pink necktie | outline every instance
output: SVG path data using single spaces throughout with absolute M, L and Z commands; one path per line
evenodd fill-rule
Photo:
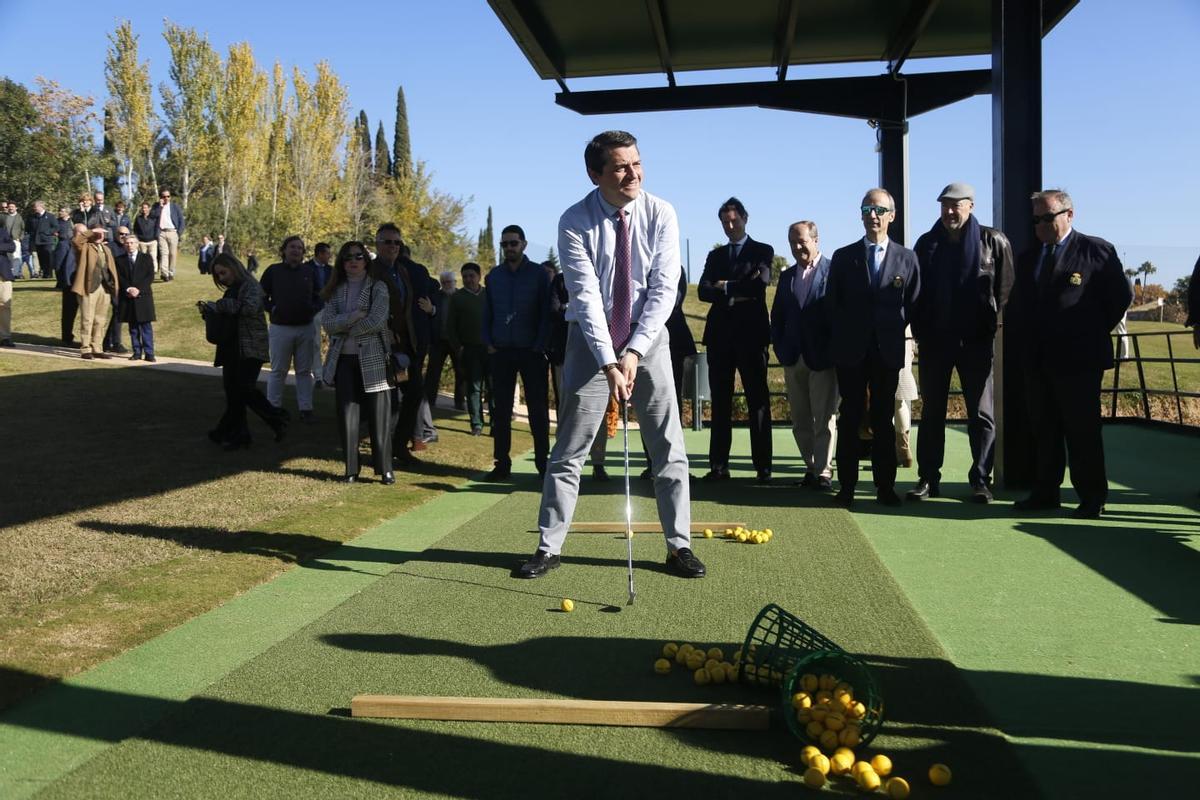
M 628 342 L 631 331 L 632 281 L 630 240 L 626 212 L 622 209 L 617 212 L 618 216 L 616 224 L 616 246 L 612 292 L 612 307 L 609 325 L 610 336 L 615 351 L 619 354 Z

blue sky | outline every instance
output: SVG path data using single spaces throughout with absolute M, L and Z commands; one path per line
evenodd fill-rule
M 396 86 L 405 86 L 414 156 L 427 162 L 439 189 L 471 200 L 466 224 L 472 240 L 492 205 L 497 228 L 514 221 L 526 229 L 531 257 L 540 258 L 555 241 L 559 213 L 590 189 L 582 164 L 582 146 L 596 131 L 612 128 L 630 129 L 640 140 L 648 190 L 671 201 L 677 208 L 696 280 L 708 247 L 722 239 L 715 210 L 728 195 L 739 195 L 750 212 L 749 233 L 787 256 L 786 227 L 799 218 L 816 220 L 826 253 L 862 235 L 857 210 L 861 194 L 878 180 L 873 131 L 862 121 L 754 109 L 583 117 L 554 105 L 555 82 L 540 81 L 484 0 L 445 0 L 433 3 L 359 1 L 335 15 L 327 3 L 230 2 L 125 4 L 122 17 L 110 4 L 79 4 L 55 17 L 55 31 L 47 33 L 40 4 L 3 1 L 5 26 L 0 35 L 7 76 L 32 87 L 35 75 L 52 78 L 79 93 L 103 97 L 105 34 L 120 17 L 132 20 L 155 85 L 167 79 L 168 52 L 161 36 L 162 18 L 205 31 L 220 53 L 235 41 L 249 41 L 261 65 L 268 70 L 276 60 L 310 71 L 317 60 L 328 60 L 349 89 L 351 111 L 366 110 L 373 130 L 381 118 L 390 138 Z M 1194 132 L 1200 129 L 1200 92 L 1196 89 L 1194 53 L 1200 36 L 1200 1 L 1156 0 L 1135 5 L 1120 0 L 1084 0 L 1044 41 L 1044 176 L 1047 184 L 1067 187 L 1076 201 L 1076 228 L 1114 241 L 1129 267 L 1151 259 L 1165 285 L 1188 273 L 1200 252 L 1200 227 L 1190 194 L 1200 182 Z M 967 180 L 978 189 L 977 216 L 991 221 L 991 98 L 979 97 L 912 119 L 910 130 L 911 236 L 934 223 L 939 188 L 953 180 Z M 871 63 L 820 69 L 791 67 L 788 78 L 879 73 L 885 65 Z M 660 75 L 569 82 L 574 90 L 665 84 Z M 681 73 L 680 83 L 771 79 L 767 69 L 721 75 Z M 907 71 L 987 67 L 988 58 L 908 62 Z

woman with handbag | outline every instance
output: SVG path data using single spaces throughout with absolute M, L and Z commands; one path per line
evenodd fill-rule
M 394 368 L 387 342 L 390 335 L 387 325 L 390 307 L 387 284 L 367 276 L 367 251 L 363 242 L 351 241 L 343 245 L 336 256 L 332 276 L 320 295 L 325 302 L 322 321 L 330 341 L 321 381 L 335 387 L 340 439 L 345 453 L 344 482 L 357 482 L 359 474 L 359 412 L 365 412 L 368 421 L 374 469 L 383 484 L 395 484 L 392 470 L 391 392 L 396 380 L 389 374 Z
M 273 406 L 259 388 L 257 382 L 263 363 L 269 360 L 267 328 L 261 287 L 240 262 L 230 254 L 222 253 L 215 258 L 211 267 L 214 284 L 225 291 L 222 299 L 214 302 L 199 301 L 198 306 L 206 324 L 206 338 L 217 346 L 214 366 L 221 366 L 226 400 L 226 409 L 216 428 L 208 432 L 209 439 L 230 451 L 249 446 L 251 439 L 247 423 L 246 409 L 250 408 L 272 429 L 276 442 L 284 437 L 288 424 L 288 411 Z

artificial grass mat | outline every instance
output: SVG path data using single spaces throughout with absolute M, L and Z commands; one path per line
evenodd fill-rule
M 741 792 L 790 797 L 798 791 L 798 741 L 781 727 L 764 733 L 488 723 L 360 720 L 345 716 L 351 696 L 366 693 L 775 703 L 777 694 L 735 686 L 696 687 L 683 669 L 658 677 L 651 668 L 664 640 L 737 648 L 760 607 L 776 601 L 849 650 L 864 653 L 874 665 L 887 703 L 887 723 L 876 744 L 916 786 L 935 760 L 961 765 L 941 797 L 1038 797 L 1038 792 L 1005 740 L 990 727 L 974 697 L 851 518 L 816 495 L 778 487 L 750 488 L 736 482 L 716 490 L 697 484 L 692 507 L 695 519 L 739 519 L 777 532 L 766 546 L 696 539 L 695 551 L 709 565 L 709 578 L 688 582 L 664 574 L 662 537 L 643 533 L 635 539 L 637 602 L 626 608 L 625 542 L 611 535 L 575 534 L 568 538 L 563 567 L 536 581 L 517 581 L 508 572 L 535 548 L 536 484 L 519 482 L 509 496 L 296 634 L 234 671 L 140 736 L 117 745 L 43 791 L 42 797 L 516 796 L 644 796 L 683 790 L 730 798 Z M 620 519 L 623 503 L 619 483 L 586 483 L 576 519 Z M 655 519 L 651 497 L 637 496 L 635 519 Z M 557 611 L 562 596 L 576 600 L 573 614 Z

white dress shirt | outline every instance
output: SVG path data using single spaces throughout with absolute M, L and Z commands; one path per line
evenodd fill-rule
M 559 221 L 559 255 L 570 300 L 565 319 L 578 323 L 599 366 L 618 361 L 609 333 L 607 320 L 611 312 L 616 246 L 616 207 L 606 202 L 597 189 L 566 210 Z M 678 225 L 675 210 L 668 202 L 642 191 L 637 199 L 625 206 L 630 236 L 633 332 L 627 348 L 644 355 L 659 335 L 674 307 L 681 266 Z

